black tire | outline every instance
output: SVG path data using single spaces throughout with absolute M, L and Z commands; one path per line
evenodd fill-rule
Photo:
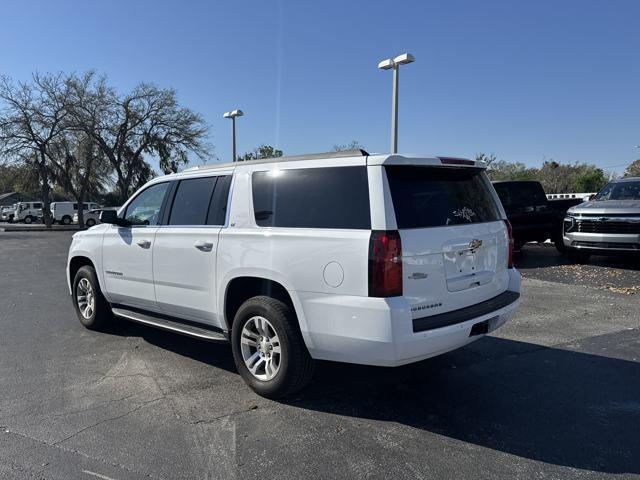
M 85 226 L 87 227 L 91 227 L 95 225 L 96 223 L 94 219 L 89 219 L 85 222 Z
M 258 394 L 264 397 L 274 399 L 284 397 L 302 389 L 309 383 L 313 375 L 315 363 L 309 354 L 301 334 L 295 314 L 286 304 L 273 298 L 265 296 L 257 296 L 245 301 L 238 310 L 233 321 L 231 340 L 234 359 L 237 368 L 244 381 Z M 268 320 L 279 339 L 281 352 L 279 362 L 279 367 L 274 377 L 269 380 L 261 380 L 255 377 L 248 369 L 243 358 L 241 344 L 243 327 L 255 316 L 260 316 Z
M 95 271 L 92 266 L 85 265 L 78 270 L 73 280 L 72 299 L 79 321 L 88 329 L 93 330 L 100 330 L 105 329 L 112 319 L 112 315 L 110 307 L 107 301 L 102 295 Z M 92 314 L 86 317 L 81 311 L 78 300 L 79 290 L 79 285 L 83 278 L 87 280 L 91 286 L 93 294 L 94 306 Z
M 567 250 L 563 240 L 562 236 L 556 236 L 553 240 L 556 249 L 559 253 L 564 254 L 565 254 Z
M 33 223 L 33 218 L 29 215 L 27 215 L 24 219 L 24 223 L 26 224 L 30 224 Z
M 566 254 L 570 261 L 574 263 L 581 264 L 587 263 L 591 255 L 589 253 L 578 250 L 571 248 L 573 249 L 567 249 Z
M 61 224 L 65 225 L 69 225 L 72 223 L 72 219 L 70 216 L 64 215 L 66 216 L 63 216 L 60 222 Z

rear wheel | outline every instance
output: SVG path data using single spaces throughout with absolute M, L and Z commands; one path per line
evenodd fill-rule
M 71 217 L 66 215 L 62 217 L 61 222 L 62 224 L 66 225 L 70 225 L 72 221 Z
M 87 265 L 80 268 L 74 277 L 73 286 L 73 300 L 75 309 L 79 320 L 88 329 L 96 330 L 105 328 L 111 319 L 111 311 L 107 301 L 102 295 L 95 271 L 93 267 Z
M 311 380 L 314 369 L 314 362 L 307 350 L 300 332 L 294 312 L 284 302 L 265 296 L 258 296 L 245 301 L 239 309 L 234 320 L 232 330 L 232 347 L 235 364 L 244 381 L 258 394 L 268 398 L 280 398 L 303 388 Z
M 33 222 L 33 218 L 31 216 L 27 215 L 24 219 L 24 223 L 27 224 L 31 224 Z

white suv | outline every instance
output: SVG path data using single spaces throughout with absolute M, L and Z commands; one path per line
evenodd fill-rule
M 69 287 L 80 322 L 90 329 L 104 328 L 114 316 L 207 340 L 231 342 L 235 363 L 242 377 L 258 394 L 274 398 L 286 395 L 304 386 L 311 378 L 315 359 L 385 366 L 408 364 L 456 349 L 503 325 L 519 304 L 520 276 L 512 264 L 512 233 L 497 196 L 484 171 L 484 164 L 453 158 L 416 158 L 397 155 L 369 155 L 361 150 L 337 153 L 206 166 L 154 179 L 144 186 L 118 211 L 102 212 L 102 224 L 73 236 L 67 267 Z

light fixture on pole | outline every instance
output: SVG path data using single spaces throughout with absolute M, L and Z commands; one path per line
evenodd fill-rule
M 232 161 L 235 162 L 237 158 L 236 155 L 236 117 L 240 117 L 244 115 L 241 109 L 237 109 L 232 111 L 226 112 L 223 115 L 224 118 L 230 118 L 232 121 Z
M 415 58 L 410 53 L 405 53 L 382 61 L 378 64 L 378 68 L 384 70 L 393 69 L 392 111 L 391 116 L 391 153 L 397 153 L 398 120 L 398 102 L 399 66 L 403 64 L 408 64 L 414 62 Z

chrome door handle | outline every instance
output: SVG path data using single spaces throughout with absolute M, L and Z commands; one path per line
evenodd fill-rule
M 213 246 L 213 242 L 197 241 L 194 243 L 194 247 L 204 252 L 208 252 L 212 251 Z
M 151 245 L 151 241 L 145 239 L 142 239 L 135 242 L 142 248 L 148 249 Z

